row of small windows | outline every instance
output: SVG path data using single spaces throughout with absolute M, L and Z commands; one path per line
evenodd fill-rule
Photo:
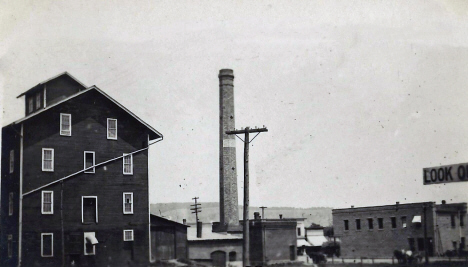
M 28 99 L 28 113 L 32 113 L 35 110 L 41 109 L 39 108 L 43 107 L 41 105 L 42 96 L 41 98 L 41 92 L 37 92 L 39 93 L 36 93 L 35 97 L 33 96 Z M 34 101 L 35 103 L 35 108 L 34 110 Z M 44 102 L 45 104 L 45 99 Z
M 374 229 L 374 222 L 373 218 L 368 218 L 367 221 L 368 229 L 370 230 Z M 397 218 L 395 217 L 390 217 L 391 221 L 391 228 L 393 229 L 397 228 Z M 401 227 L 406 229 L 407 225 L 407 217 L 402 215 L 401 220 Z M 378 223 L 378 229 L 383 229 L 384 227 L 384 220 L 383 218 L 379 218 L 377 219 Z M 412 223 L 416 223 L 420 224 L 421 222 L 421 215 L 417 215 L 413 217 Z M 357 230 L 361 230 L 361 219 L 355 219 L 355 229 Z M 451 217 L 451 225 L 452 227 L 456 227 L 456 215 L 452 214 Z M 350 226 L 349 225 L 349 220 L 344 220 L 344 229 L 345 231 L 349 230 Z M 460 216 L 459 226 L 464 226 L 464 216 Z
M 98 223 L 98 211 L 97 196 L 82 196 L 82 223 Z M 42 214 L 54 214 L 53 206 L 53 202 L 54 198 L 53 195 L 53 191 L 42 191 L 41 210 Z M 133 192 L 123 192 L 123 214 L 133 214 Z
M 98 222 L 98 215 L 97 196 L 82 196 L 82 223 L 89 223 Z M 54 214 L 54 202 L 53 191 L 42 191 L 41 202 L 41 214 Z M 123 192 L 123 214 L 133 214 L 133 192 Z M 13 192 L 9 192 L 9 205 L 8 212 L 9 216 L 13 215 L 13 202 L 14 196 Z
M 61 113 L 60 116 L 60 135 L 65 136 L 71 136 L 72 134 L 72 119 L 71 114 Z M 116 140 L 117 140 L 117 119 L 109 118 L 107 118 L 107 139 Z
M 369 230 L 373 230 L 374 228 L 374 219 L 372 218 L 367 218 L 367 226 Z M 377 225 L 378 229 L 384 229 L 384 218 L 377 218 Z M 393 229 L 397 228 L 397 218 L 395 217 L 390 217 L 391 223 L 391 228 Z M 407 225 L 407 217 L 402 215 L 401 220 L 401 227 L 406 229 Z M 361 230 L 361 219 L 355 219 L 355 229 L 357 230 Z M 349 220 L 344 220 L 344 230 L 347 231 L 350 229 Z M 418 217 L 416 215 L 413 221 L 416 222 Z M 420 215 L 419 217 L 419 223 L 420 221 Z
M 67 114 L 61 113 L 60 120 L 60 135 L 67 136 L 71 136 L 72 131 L 71 126 L 71 114 Z M 43 164 L 42 171 L 53 171 L 53 163 L 54 153 L 53 149 L 45 148 L 43 151 Z M 117 140 L 117 119 L 107 118 L 107 138 L 113 140 Z M 129 158 L 124 158 L 124 174 L 132 174 L 131 165 L 131 154 Z M 14 172 L 14 150 L 10 150 L 9 161 L 9 172 L 10 174 Z M 87 162 L 87 159 L 92 160 L 94 166 L 94 156 L 89 156 L 87 157 L 86 153 L 95 153 L 93 152 L 85 152 L 85 166 Z M 86 172 L 89 173 L 94 173 L 94 167 L 92 172 Z
M 54 257 L 54 233 L 41 233 L 41 257 Z M 95 237 L 95 232 L 84 232 L 83 237 L 83 249 L 84 255 L 96 255 L 96 247 L 95 247 L 97 239 Z M 123 232 L 123 241 L 127 242 L 128 241 L 134 241 L 134 229 L 124 229 Z M 7 254 L 9 258 L 12 258 L 13 252 L 13 236 L 8 234 L 7 241 Z
M 42 171 L 50 172 L 54 172 L 54 149 L 50 148 L 42 148 Z M 95 151 L 84 151 L 84 173 L 95 173 Z M 133 158 L 132 154 L 123 153 L 123 158 L 123 171 L 122 169 L 124 175 L 133 175 Z

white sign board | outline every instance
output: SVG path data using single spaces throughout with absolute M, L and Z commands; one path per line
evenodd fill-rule
M 459 164 L 442 166 L 426 168 L 423 169 L 423 184 L 425 185 L 445 183 L 460 182 L 468 182 L 468 163 L 463 163 Z

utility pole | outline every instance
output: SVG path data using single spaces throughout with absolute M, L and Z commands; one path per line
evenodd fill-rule
M 192 204 L 193 208 L 191 208 L 192 212 L 192 214 L 195 213 L 196 217 L 196 222 L 198 222 L 198 213 L 201 212 L 201 207 L 198 207 L 202 205 L 199 203 L 197 203 L 197 199 L 198 201 L 199 197 L 193 197 L 195 198 L 191 198 L 193 199 L 195 204 Z
M 197 203 L 198 197 L 193 197 L 195 198 L 191 198 L 194 200 L 194 204 L 190 205 L 192 206 L 191 211 L 192 209 L 192 214 L 195 213 L 196 217 L 196 222 L 197 238 L 201 238 L 202 236 L 202 226 L 200 221 L 199 223 L 198 214 L 200 212 L 201 212 L 201 204 L 199 203 Z
M 265 219 L 264 214 L 264 209 L 268 208 L 267 207 L 261 206 L 260 208 L 262 211 L 262 219 Z
M 256 136 L 262 132 L 268 132 L 267 128 L 264 125 L 263 128 L 258 128 L 252 129 L 249 127 L 240 130 L 226 131 L 226 135 L 234 135 L 244 142 L 244 187 L 243 220 L 243 266 L 245 267 L 250 266 L 249 247 L 249 184 L 249 145 L 256 137 Z M 258 133 L 250 140 L 249 133 Z M 236 134 L 244 134 L 244 140 L 243 140 Z
M 424 230 L 424 244 L 425 260 L 425 264 L 429 266 L 428 244 L 429 246 L 430 244 L 427 239 L 427 207 L 426 203 L 423 203 L 423 212 Z

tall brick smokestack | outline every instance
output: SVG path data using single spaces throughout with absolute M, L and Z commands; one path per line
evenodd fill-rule
M 233 81 L 234 79 L 233 70 L 229 69 L 222 69 L 219 73 L 220 105 L 220 138 L 219 142 L 220 152 L 219 156 L 220 180 L 220 230 L 227 231 L 240 231 L 238 208 L 237 177 L 235 135 L 226 135 L 226 131 L 235 129 L 234 98 L 234 88 Z

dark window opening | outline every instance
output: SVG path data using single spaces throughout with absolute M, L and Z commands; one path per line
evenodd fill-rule
M 407 227 L 406 216 L 402 216 L 404 217 L 401 217 L 402 227 L 405 228 Z
M 378 227 L 379 229 L 383 229 L 384 225 L 383 224 L 383 218 L 378 218 Z
M 413 238 L 408 238 L 409 247 L 411 251 L 415 251 L 415 239 Z
M 463 250 L 464 250 L 466 244 L 465 243 L 465 237 L 461 237 L 460 242 L 460 249 Z
M 237 260 L 236 257 L 237 256 L 235 251 L 231 251 L 233 252 L 229 252 L 229 261 L 235 261 Z
M 391 220 L 392 228 L 396 228 L 397 227 L 396 218 L 397 217 L 391 217 Z
M 453 227 L 457 226 L 455 224 L 455 216 L 453 213 L 451 216 L 451 226 Z
M 418 238 L 417 240 L 418 246 L 418 250 L 420 251 L 424 251 L 424 239 L 422 238 Z
M 360 219 L 356 219 L 356 230 L 361 230 L 361 223 Z
M 368 220 L 368 226 L 369 230 L 372 230 L 373 228 L 373 220 L 374 219 L 370 218 Z
M 301 228 L 297 228 L 297 235 L 300 236 L 301 236 Z
M 53 251 L 52 242 L 53 242 L 52 238 L 52 234 L 43 234 L 42 237 L 42 252 L 41 256 L 44 257 L 48 257 L 53 256 Z
M 462 214 L 460 214 L 460 226 L 464 226 L 464 215 Z
M 349 230 L 349 221 L 348 220 L 344 220 L 344 230 Z
M 84 197 L 83 200 L 83 223 L 96 223 L 97 221 L 97 199 L 95 198 L 90 198 Z
M 85 152 L 85 164 L 84 169 L 85 167 L 85 173 L 95 173 L 95 168 L 90 168 L 95 165 L 95 153 L 93 152 L 87 152 L 89 151 Z M 89 168 L 91 169 L 88 169 Z

